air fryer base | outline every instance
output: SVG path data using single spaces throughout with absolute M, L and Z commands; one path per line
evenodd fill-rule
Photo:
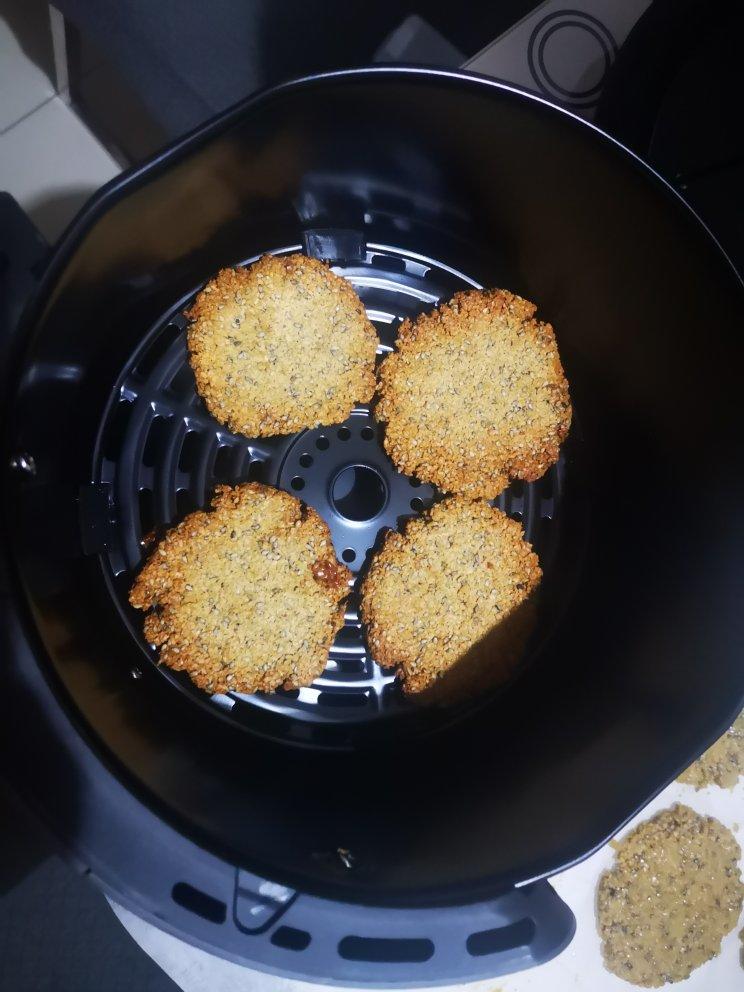
M 55 811 L 54 833 L 75 839 L 75 850 L 66 852 L 78 869 L 118 903 L 154 925 L 213 954 L 268 973 L 329 984 L 392 988 L 452 984 L 512 973 L 550 960 L 569 944 L 575 931 L 575 917 L 546 881 L 539 881 L 472 904 L 413 908 L 370 907 L 303 894 L 230 865 L 194 844 L 144 805 L 107 769 L 65 713 L 35 662 L 33 652 L 16 615 L 0 600 L 4 649 L 12 691 L 2 696 L 3 770 L 33 809 Z M 32 720 L 37 730 L 31 748 L 18 725 Z M 6 706 L 9 699 L 28 701 L 27 708 Z M 352 852 L 338 851 L 339 858 L 351 864 Z

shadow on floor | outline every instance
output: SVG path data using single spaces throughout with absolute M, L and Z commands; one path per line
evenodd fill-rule
M 56 854 L 52 842 L 0 780 L 0 992 L 178 992 L 178 988 L 132 940 L 116 919 L 103 896 L 85 879 L 81 877 Z
M 0 6 L 0 16 L 6 22 L 21 48 L 30 60 L 42 70 L 50 79 L 54 79 L 54 63 L 50 22 L 49 5 L 45 0 L 4 0 Z
M 42 194 L 27 203 L 24 209 L 36 227 L 51 245 L 56 241 L 79 211 L 96 191 L 95 187 L 81 186 L 79 187 L 55 190 L 52 194 Z

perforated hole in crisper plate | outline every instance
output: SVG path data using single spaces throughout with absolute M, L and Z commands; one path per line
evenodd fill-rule
M 206 508 L 217 483 L 235 484 L 253 479 L 285 489 L 316 508 L 329 525 L 337 555 L 355 574 L 362 570 L 383 530 L 429 506 L 436 495 L 431 486 L 396 473 L 383 450 L 381 430 L 367 407 L 357 407 L 346 421 L 283 438 L 249 439 L 229 432 L 209 415 L 197 394 L 187 358 L 184 311 L 191 298 L 182 300 L 147 334 L 118 381 L 97 445 L 96 482 L 110 485 L 115 525 L 109 548 L 103 553 L 112 591 L 128 626 L 150 665 L 155 660 L 142 635 L 142 616 L 133 612 L 126 601 L 127 590 L 146 550 L 144 540 L 165 530 L 193 508 Z M 291 693 L 213 696 L 215 708 L 250 726 L 260 712 L 263 730 L 274 717 L 293 718 L 289 731 L 285 719 L 282 731 L 310 743 L 315 727 L 353 725 L 411 712 L 389 673 L 381 671 L 368 654 L 352 588 L 344 626 L 335 639 L 324 674 L 311 686 Z M 391 349 L 399 323 L 463 289 L 478 287 L 476 282 L 443 264 L 390 248 L 368 247 L 365 260 L 333 268 L 353 283 L 379 333 L 381 355 Z M 549 480 L 530 485 L 516 483 L 493 502 L 522 522 L 527 536 L 542 556 L 541 544 L 549 545 L 560 500 L 564 467 L 562 462 L 551 470 Z M 200 700 L 208 698 L 187 680 L 161 666 L 158 671 Z

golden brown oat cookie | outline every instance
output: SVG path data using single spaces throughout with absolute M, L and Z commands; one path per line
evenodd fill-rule
M 616 845 L 616 864 L 600 878 L 597 903 L 598 925 L 607 969 L 635 985 L 654 987 L 688 978 L 692 971 L 719 953 L 722 939 L 736 925 L 744 895 L 738 864 L 742 852 L 731 831 L 714 818 L 702 816 L 685 805 L 676 805 L 641 824 Z
M 374 394 L 377 334 L 351 284 L 317 260 L 296 254 L 279 257 L 266 255 L 248 268 L 222 270 L 199 294 L 189 312 L 188 346 L 198 390 L 212 415 L 235 431 L 251 437 L 285 434 L 346 419 L 356 403 L 368 403 Z
M 174 670 L 186 670 L 197 686 L 210 692 L 254 692 L 308 685 L 323 671 L 334 635 L 342 625 L 350 571 L 336 560 L 327 526 L 316 513 L 288 494 L 254 482 L 235 487 L 218 486 L 210 512 L 194 512 L 164 536 L 139 574 L 129 595 L 134 607 L 149 611 L 144 624 L 146 638 L 160 648 L 160 660 Z
M 693 785 L 697 790 L 711 784 L 715 784 L 723 788 L 733 788 L 744 771 L 744 712 L 741 712 L 732 727 L 701 756 L 680 775 L 678 780 L 685 784 Z
M 407 693 L 427 693 L 442 701 L 450 690 L 459 697 L 464 687 L 479 689 L 505 680 L 512 671 L 528 631 L 528 599 L 541 579 L 538 559 L 524 538 L 520 524 L 483 502 L 472 502 L 462 497 L 451 497 L 437 504 L 424 516 L 410 520 L 402 533 L 390 531 L 370 567 L 361 590 L 361 609 L 373 658 L 384 667 L 396 667 Z
M 568 385 L 563 372 L 552 326 L 533 319 L 535 305 L 505 290 L 461 292 L 434 311 L 400 325 L 396 351 L 385 360 L 380 369 L 380 398 L 375 415 L 387 423 L 384 446 L 396 466 L 404 473 L 417 476 L 447 492 L 463 493 L 473 497 L 495 497 L 513 479 L 536 480 L 555 462 L 572 421 Z

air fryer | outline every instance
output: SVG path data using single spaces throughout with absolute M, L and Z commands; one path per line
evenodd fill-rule
M 638 159 L 597 129 L 536 99 L 479 77 L 434 70 L 375 68 L 303 79 L 252 98 L 101 191 L 62 237 L 13 345 L 4 452 L 5 547 L 3 736 L 9 774 L 54 828 L 79 866 L 118 902 L 196 945 L 269 972 L 353 984 L 430 984 L 497 975 L 547 960 L 570 942 L 574 918 L 545 880 L 598 848 L 724 730 L 742 704 L 743 413 L 740 394 L 742 284 L 714 240 L 676 194 Z M 353 283 L 379 333 L 381 355 L 393 348 L 399 322 L 466 288 L 504 286 L 534 301 L 555 327 L 576 417 L 559 463 L 538 482 L 511 486 L 497 504 L 522 522 L 545 572 L 530 652 L 510 686 L 444 711 L 411 705 L 369 655 L 353 597 L 324 674 L 312 687 L 289 693 L 211 697 L 159 664 L 126 597 L 149 538 L 208 502 L 215 485 L 255 479 L 285 489 L 316 507 L 329 524 L 339 560 L 362 572 L 385 527 L 397 527 L 437 497 L 430 485 L 397 473 L 385 455 L 373 409 L 357 407 L 346 421 L 288 437 L 252 440 L 233 434 L 210 417 L 197 395 L 187 359 L 184 308 L 216 269 L 294 250 L 322 259 Z

